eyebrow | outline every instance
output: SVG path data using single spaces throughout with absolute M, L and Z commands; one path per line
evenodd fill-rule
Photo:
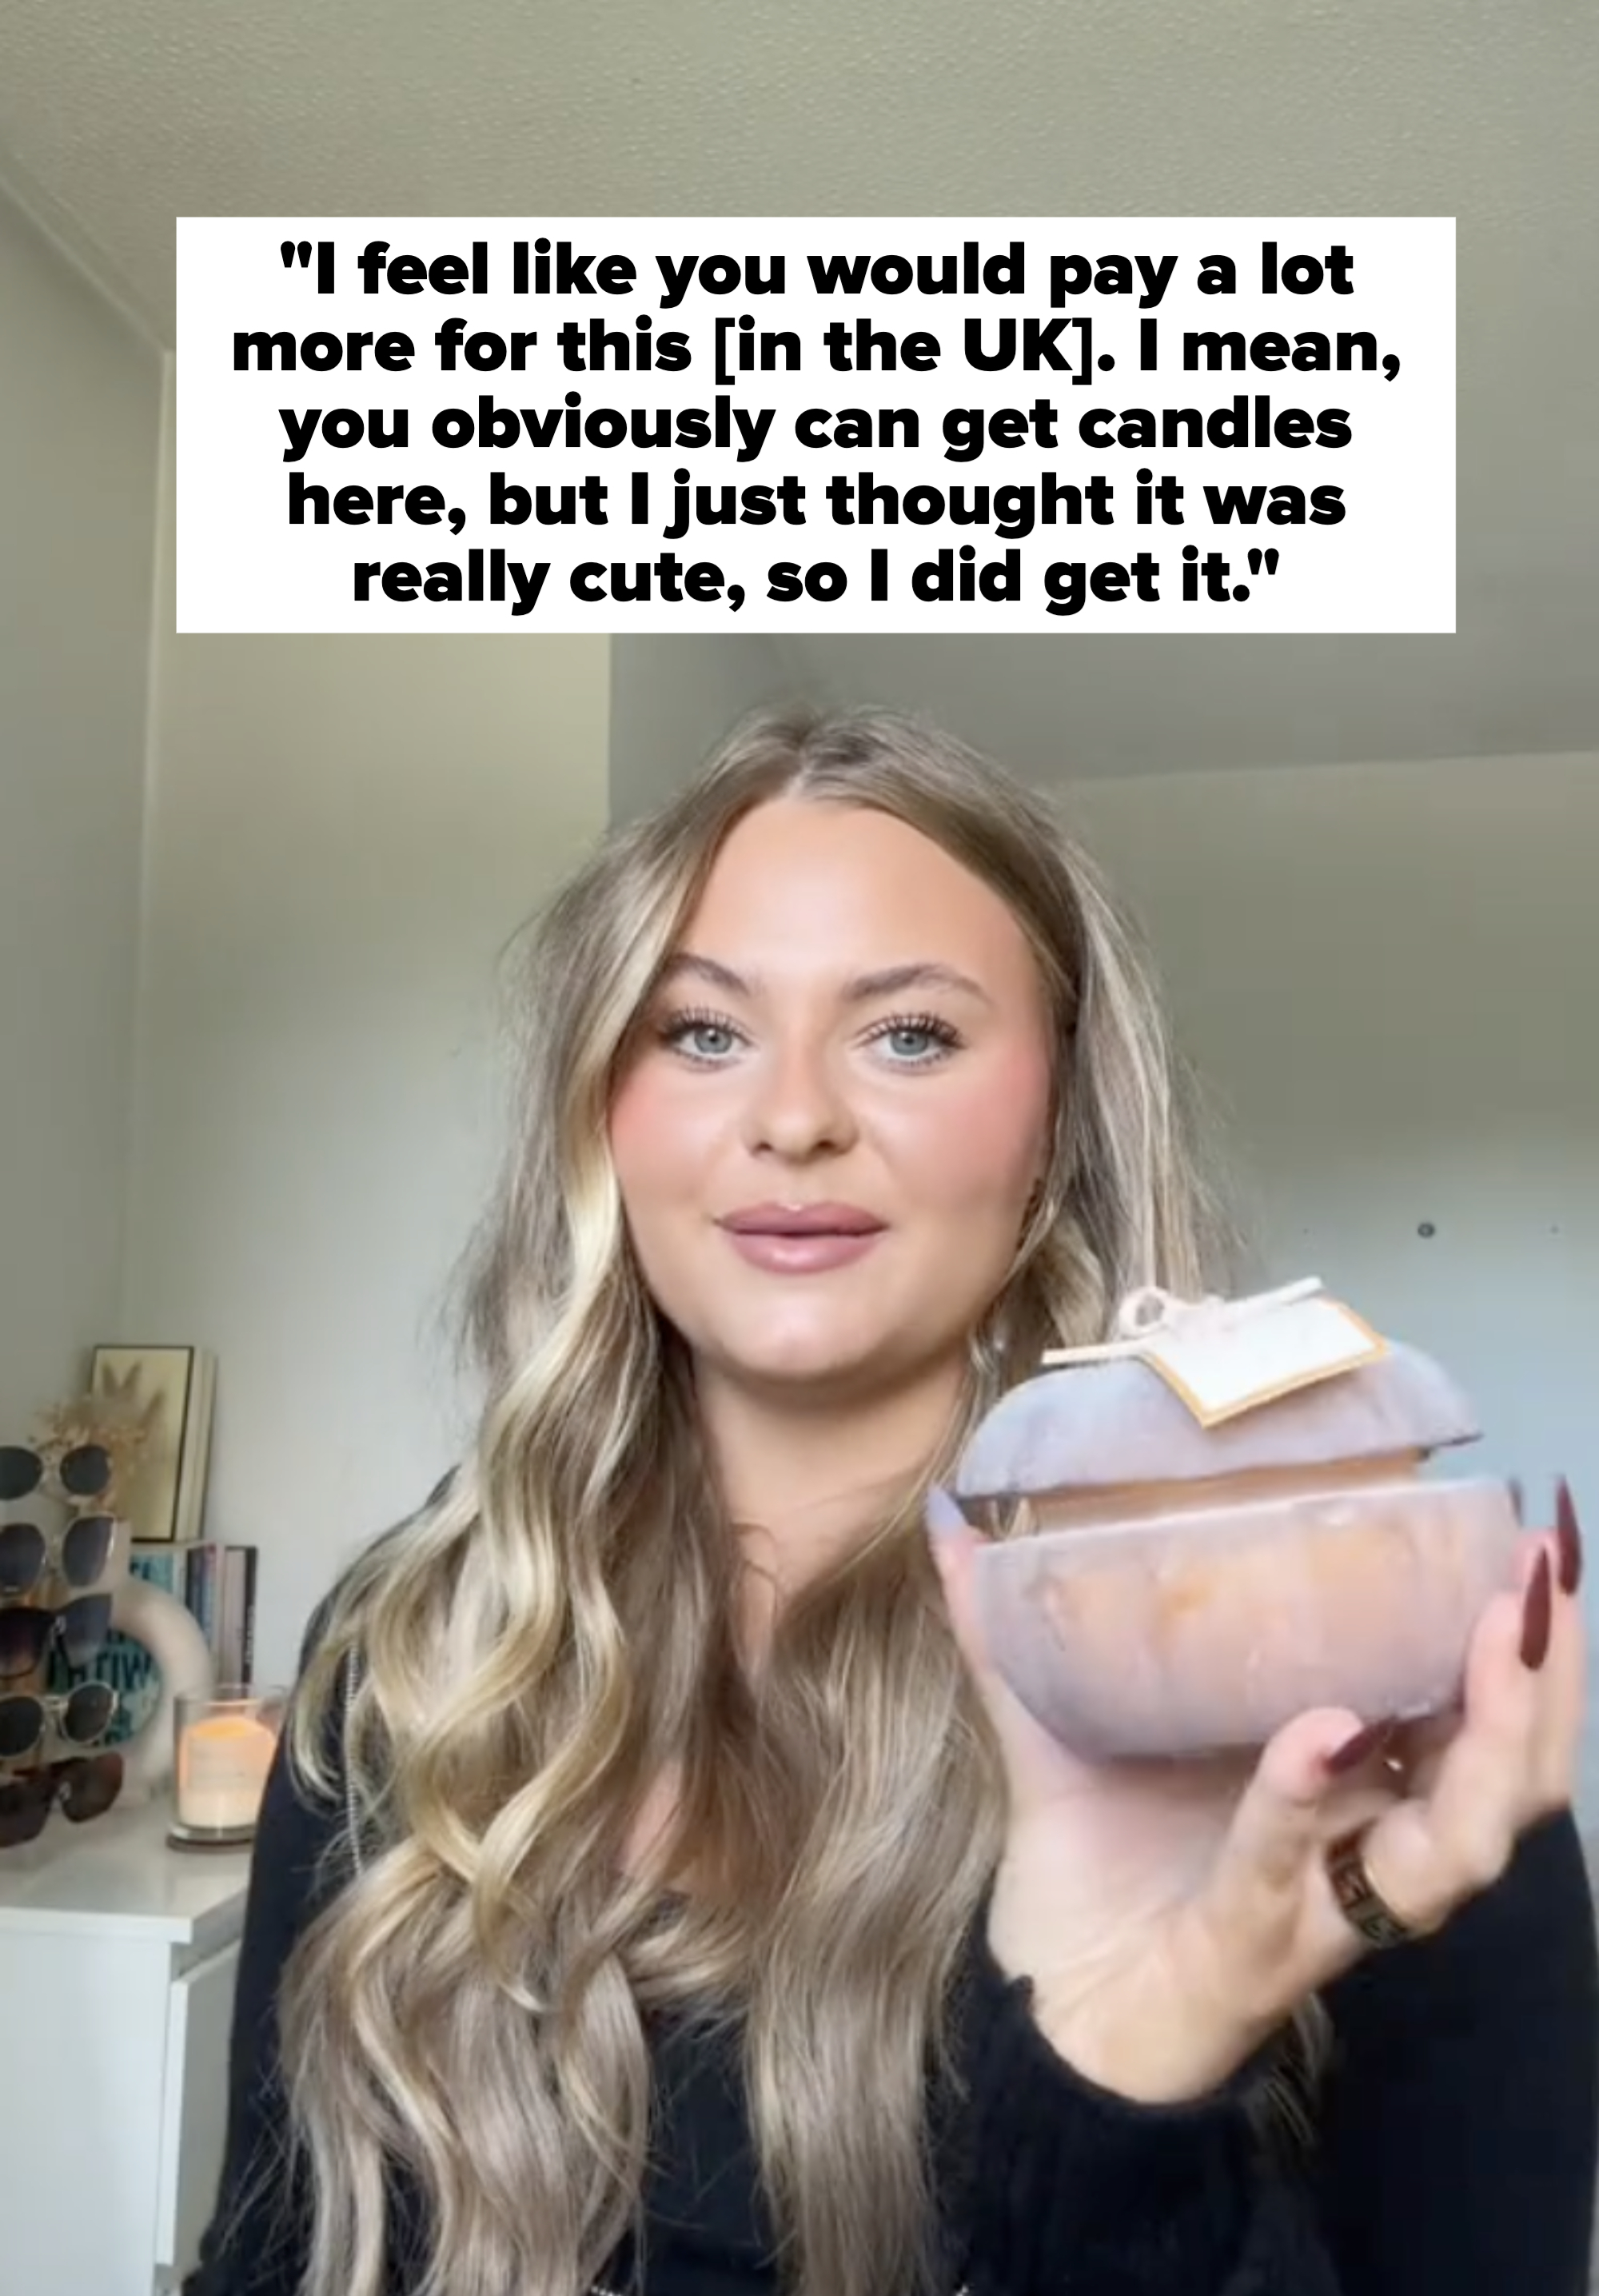
M 955 990 L 991 1004 L 989 994 L 972 977 L 945 964 L 929 961 L 914 961 L 857 976 L 847 983 L 842 993 L 847 1003 L 863 1003 L 919 988 Z M 660 977 L 662 983 L 686 974 L 707 981 L 729 995 L 752 1000 L 762 993 L 759 980 L 748 979 L 716 959 L 691 952 L 681 952 L 668 959 Z

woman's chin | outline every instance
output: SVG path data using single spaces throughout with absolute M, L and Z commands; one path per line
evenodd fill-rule
M 890 1368 L 899 1352 L 890 1345 L 861 1333 L 811 1329 L 767 1333 L 703 1350 L 708 1362 L 731 1384 L 775 1397 L 788 1396 L 797 1404 L 875 1385 Z

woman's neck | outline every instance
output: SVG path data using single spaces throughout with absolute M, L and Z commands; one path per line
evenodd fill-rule
M 795 1409 L 701 1368 L 696 1377 L 696 1398 L 718 1488 L 753 1566 L 773 1579 L 775 1594 L 791 1591 L 877 1526 L 885 1509 L 898 1504 L 947 1441 L 961 1397 L 960 1366 L 942 1366 L 899 1390 L 873 1397 L 858 1405 L 819 1410 Z

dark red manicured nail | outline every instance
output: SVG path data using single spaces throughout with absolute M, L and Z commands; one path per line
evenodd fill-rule
M 1555 1520 L 1559 1566 L 1558 1576 L 1562 1590 L 1569 1595 L 1576 1593 L 1581 1581 L 1583 1564 L 1582 1541 L 1574 1504 L 1567 1480 L 1563 1475 L 1557 1479 Z
M 1553 1585 L 1548 1552 L 1545 1549 L 1540 1551 L 1525 1597 L 1521 1653 L 1521 1663 L 1529 1670 L 1539 1670 L 1547 1656 L 1552 1626 Z
M 1390 1725 L 1385 1721 L 1365 1726 L 1324 1758 L 1324 1767 L 1332 1775 L 1341 1775 L 1357 1767 L 1374 1753 L 1389 1734 Z

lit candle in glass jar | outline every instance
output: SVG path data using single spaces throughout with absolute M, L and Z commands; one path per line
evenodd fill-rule
M 179 1698 L 176 1720 L 176 1833 L 187 1839 L 242 1841 L 253 1833 L 277 1743 L 278 1699 L 265 1693 L 228 1693 L 225 1691 L 204 1698 Z

